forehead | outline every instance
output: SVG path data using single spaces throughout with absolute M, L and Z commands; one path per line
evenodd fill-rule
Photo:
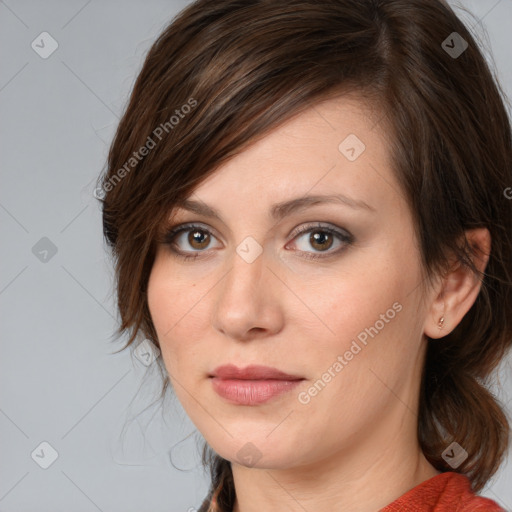
M 353 203 L 371 210 L 372 201 L 385 203 L 385 196 L 397 191 L 398 187 L 394 179 L 387 140 L 379 120 L 383 116 L 375 107 L 354 96 L 343 96 L 315 104 L 269 132 L 226 162 L 196 188 L 190 197 L 182 199 L 182 205 L 194 212 L 213 216 L 225 207 L 236 206 L 239 212 L 247 212 L 247 207 L 264 207 L 271 217 L 279 217 L 288 206 L 283 203 L 309 195 L 334 195 L 343 196 L 345 204 Z M 215 213 L 205 205 L 215 205 Z M 180 204 L 176 204 L 174 212 L 179 213 Z

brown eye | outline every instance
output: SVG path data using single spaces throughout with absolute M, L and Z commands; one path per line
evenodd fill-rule
M 322 251 L 327 250 L 333 245 L 333 237 L 331 234 L 324 231 L 315 231 L 310 234 L 310 238 L 309 242 L 311 246 L 318 250 Z
M 298 246 L 298 249 L 306 259 L 325 258 L 334 255 L 338 253 L 354 241 L 354 237 L 347 231 L 327 226 L 317 224 L 313 226 L 304 226 L 299 229 L 294 239 L 294 245 Z M 334 250 L 330 250 L 336 243 L 338 242 L 338 248 Z M 305 235 L 309 235 L 306 239 Z
M 210 236 L 208 232 L 200 230 L 190 230 L 187 238 L 187 242 L 191 245 L 190 246 L 196 249 L 206 249 L 210 241 Z
M 170 246 L 172 251 L 176 254 L 180 255 L 186 259 L 199 257 L 202 252 L 206 252 L 215 236 L 207 229 L 197 225 L 183 225 L 169 230 L 164 236 L 163 243 Z
M 315 225 L 313 226 L 304 226 L 299 229 L 293 240 L 295 242 L 304 238 L 306 242 L 301 242 L 305 247 L 299 247 L 298 253 L 302 253 L 304 258 L 308 259 L 325 258 L 334 255 L 338 253 L 354 241 L 354 237 L 348 231 L 322 225 Z M 196 225 L 182 225 L 169 230 L 164 237 L 163 243 L 170 246 L 173 253 L 187 259 L 194 259 L 200 256 L 203 252 L 208 254 L 212 239 L 216 239 L 209 229 Z M 339 248 L 335 250 L 331 250 L 335 245 L 338 241 Z M 306 241 L 305 235 L 309 235 Z

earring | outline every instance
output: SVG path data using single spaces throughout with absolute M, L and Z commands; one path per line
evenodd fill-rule
M 442 316 L 439 321 L 438 324 L 439 329 L 442 329 L 445 319 L 444 316 Z

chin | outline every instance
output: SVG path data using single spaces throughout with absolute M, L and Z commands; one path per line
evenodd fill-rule
M 225 459 L 230 461 L 235 464 L 249 468 L 266 469 L 284 469 L 295 466 L 300 463 L 297 454 L 297 447 L 284 445 L 277 436 L 271 443 L 266 437 L 268 434 L 264 433 L 259 441 L 258 436 L 251 436 L 252 441 L 241 441 L 240 438 L 234 437 L 229 444 L 224 443 L 220 446 L 213 444 L 209 444 L 216 453 Z M 243 436 L 247 439 L 250 436 Z

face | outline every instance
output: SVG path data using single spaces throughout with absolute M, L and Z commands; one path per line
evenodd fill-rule
M 176 209 L 169 217 L 168 229 L 184 228 L 158 247 L 148 286 L 148 304 L 172 385 L 186 412 L 214 451 L 234 463 L 259 468 L 288 468 L 308 465 L 366 447 L 368 457 L 375 456 L 398 430 L 417 421 L 414 411 L 424 353 L 423 325 L 426 313 L 422 305 L 420 255 L 413 229 L 412 218 L 392 170 L 388 148 L 377 113 L 368 111 L 362 102 L 347 96 L 322 102 L 291 119 L 223 165 L 188 197 L 197 207 Z M 279 380 L 271 373 L 212 376 L 221 365 L 234 365 L 242 370 L 253 364 L 273 368 L 291 376 Z

